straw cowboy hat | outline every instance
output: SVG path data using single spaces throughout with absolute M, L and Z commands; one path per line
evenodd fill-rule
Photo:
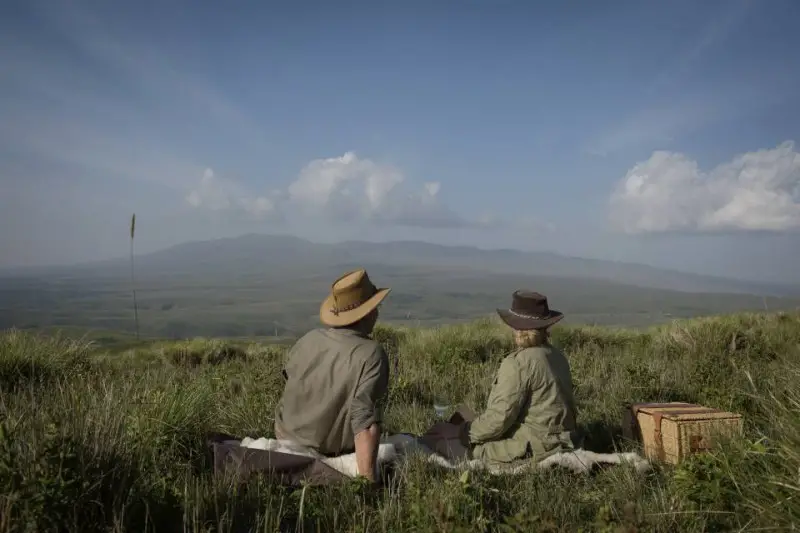
M 538 292 L 524 291 L 514 291 L 512 298 L 512 305 L 510 309 L 496 309 L 500 317 L 509 327 L 518 330 L 526 330 L 543 329 L 551 326 L 563 318 L 563 313 L 549 308 L 547 298 Z
M 320 319 L 323 324 L 334 327 L 341 327 L 353 324 L 365 317 L 379 305 L 390 292 L 391 288 L 377 288 L 370 280 L 367 273 L 364 269 L 358 269 L 345 274 L 334 282 L 330 293 L 322 303 L 320 309 Z

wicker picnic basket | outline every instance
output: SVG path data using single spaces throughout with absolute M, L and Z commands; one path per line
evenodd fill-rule
M 710 449 L 714 444 L 715 438 L 721 435 L 742 434 L 743 423 L 741 415 L 695 404 L 676 402 L 670 403 L 645 403 L 629 405 L 626 411 L 625 422 L 623 426 L 626 437 L 642 441 L 646 458 L 673 464 L 677 464 L 690 455 Z

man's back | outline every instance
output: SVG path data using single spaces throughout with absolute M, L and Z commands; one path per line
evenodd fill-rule
M 382 420 L 382 414 L 378 405 L 387 392 L 389 367 L 387 355 L 378 343 L 352 330 L 346 329 L 315 329 L 303 336 L 290 350 L 285 367 L 287 381 L 282 397 L 276 409 L 275 431 L 278 438 L 289 439 L 327 455 L 336 455 L 353 451 L 355 434 Z

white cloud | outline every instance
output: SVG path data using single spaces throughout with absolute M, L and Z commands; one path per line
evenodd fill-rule
M 361 220 L 409 226 L 436 227 L 451 227 L 468 224 L 440 203 L 438 195 L 442 186 L 437 182 L 426 182 L 419 190 L 409 187 L 402 172 L 392 166 L 377 163 L 368 159 L 361 159 L 352 152 L 347 152 L 343 156 L 316 160 L 307 164 L 301 171 L 297 179 L 288 188 L 288 199 L 303 212 L 310 215 L 320 215 L 347 221 Z
M 353 201 L 366 200 L 361 205 L 361 209 L 368 212 L 379 208 L 384 201 L 386 196 L 395 186 L 403 181 L 403 176 L 397 171 L 389 167 L 379 166 L 369 160 L 361 160 L 351 151 L 339 157 L 315 160 L 307 164 L 301 171 L 297 179 L 288 187 L 289 198 L 304 206 L 315 209 L 325 208 L 342 199 L 336 197 L 341 196 Z M 363 198 L 352 198 L 358 192 L 363 193 Z
M 206 169 L 200 182 L 186 197 L 186 201 L 195 208 L 204 208 L 213 211 L 234 210 L 242 212 L 257 220 L 279 216 L 274 193 L 269 196 L 255 196 L 248 193 L 239 185 L 232 181 L 222 179 L 216 176 L 212 169 Z
M 438 182 L 429 182 L 424 184 L 425 188 L 427 192 L 430 197 L 435 197 L 438 193 L 442 185 Z
M 307 218 L 318 218 L 334 221 L 354 223 L 364 222 L 411 227 L 450 228 L 470 226 L 485 227 L 496 225 L 496 221 L 464 220 L 439 201 L 440 182 L 424 182 L 421 187 L 410 187 L 401 171 L 391 166 L 377 163 L 368 159 L 359 159 L 354 152 L 346 152 L 343 156 L 314 160 L 307 164 L 285 191 L 274 191 L 266 195 L 258 196 L 250 193 L 239 183 L 217 177 L 211 169 L 207 169 L 199 183 L 184 198 L 189 205 L 213 211 L 234 211 L 243 212 L 256 219 L 281 216 L 288 213 Z
M 610 198 L 610 217 L 613 225 L 627 233 L 651 233 L 675 231 L 784 231 L 800 229 L 800 155 L 790 140 L 773 149 L 750 152 L 736 156 L 731 162 L 717 166 L 709 172 L 700 171 L 697 163 L 682 154 L 662 151 L 655 152 L 648 160 L 635 165 L 617 185 Z

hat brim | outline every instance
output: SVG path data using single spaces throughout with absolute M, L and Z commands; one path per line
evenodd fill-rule
M 351 325 L 357 322 L 366 316 L 378 306 L 386 297 L 391 292 L 391 288 L 379 288 L 376 293 L 361 305 L 354 309 L 336 314 L 333 312 L 334 306 L 333 299 L 333 295 L 329 294 L 322 303 L 320 307 L 320 321 L 327 326 L 340 327 Z
M 513 313 L 508 309 L 497 309 L 497 312 L 502 321 L 511 328 L 517 330 L 530 330 L 543 329 L 551 326 L 563 319 L 564 315 L 559 311 L 555 310 L 551 310 L 549 316 L 541 319 L 526 318 Z

